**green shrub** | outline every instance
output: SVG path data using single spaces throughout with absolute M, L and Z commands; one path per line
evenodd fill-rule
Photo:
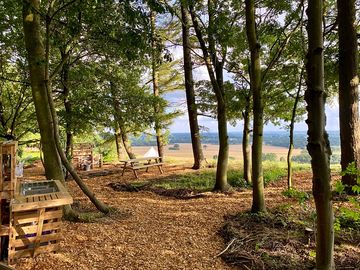
M 339 207 L 339 213 L 336 217 L 335 224 L 334 223 L 335 230 L 339 231 L 341 227 L 342 228 L 348 228 L 353 229 L 360 230 L 360 203 L 359 198 L 351 197 L 347 200 L 353 205 L 351 209 L 347 207 Z M 356 167 L 354 161 L 348 165 L 345 171 L 342 172 L 341 175 L 355 175 L 357 184 L 351 187 L 352 191 L 356 194 L 360 194 L 360 170 Z M 339 194 L 345 195 L 346 187 L 341 181 L 337 181 L 335 185 L 335 191 Z
M 277 159 L 277 155 L 274 153 L 263 153 L 262 156 L 262 160 L 265 161 L 276 161 Z
M 294 161 L 300 163 L 311 163 L 311 157 L 308 153 L 307 150 L 302 150 L 300 154 L 292 157 L 292 161 Z
M 270 163 L 271 166 L 267 166 L 264 168 L 263 175 L 265 185 L 278 180 L 282 177 L 286 176 L 287 174 L 287 170 L 285 167 L 281 167 L 279 166 L 275 163 Z
M 309 200 L 310 196 L 307 192 L 296 190 L 295 188 L 291 188 L 282 192 L 283 195 L 289 198 L 293 198 L 298 200 L 301 204 L 308 200 Z
M 233 170 L 233 169 L 228 171 L 228 182 L 232 187 L 241 188 L 247 187 L 247 184 L 243 177 L 243 175 L 242 170 Z

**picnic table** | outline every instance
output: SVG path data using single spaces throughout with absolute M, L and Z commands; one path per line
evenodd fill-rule
M 157 156 L 153 156 L 155 157 L 145 157 L 132 159 L 124 160 L 120 160 L 121 165 L 123 169 L 122 172 L 122 176 L 123 176 L 126 170 L 132 170 L 134 174 L 137 179 L 139 178 L 137 172 L 139 169 L 143 169 L 145 168 L 147 172 L 150 167 L 158 167 L 159 170 L 161 174 L 163 173 L 162 166 L 164 163 L 162 162 L 162 158 Z

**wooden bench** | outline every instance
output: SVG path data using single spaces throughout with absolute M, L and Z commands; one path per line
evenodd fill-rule
M 133 159 L 125 160 L 119 160 L 122 165 L 123 170 L 122 171 L 122 176 L 123 176 L 126 170 L 132 170 L 134 174 L 137 179 L 139 178 L 137 172 L 138 170 L 142 169 L 146 169 L 146 173 L 150 167 L 158 167 L 159 170 L 162 175 L 163 172 L 162 165 L 164 165 L 160 157 L 144 157 L 142 158 Z M 142 163 L 140 162 L 145 162 L 146 163 Z

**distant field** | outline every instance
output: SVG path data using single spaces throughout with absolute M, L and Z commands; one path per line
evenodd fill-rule
M 192 149 L 191 144 L 187 143 L 183 143 L 178 145 L 180 146 L 179 150 L 169 150 L 169 146 L 170 147 L 174 146 L 172 144 L 165 147 L 165 157 L 180 159 L 178 158 L 191 159 L 192 157 Z M 263 153 L 273 153 L 277 155 L 278 161 L 281 157 L 286 158 L 288 149 L 284 147 L 282 147 L 263 145 Z M 208 144 L 207 145 L 203 145 L 203 149 L 206 159 L 211 160 L 214 156 L 218 155 L 219 145 Z M 236 144 L 238 145 L 230 145 L 230 151 L 229 156 L 234 159 L 242 159 L 242 145 Z M 133 151 L 138 155 L 144 155 L 150 148 L 150 146 L 133 146 Z M 301 153 L 301 149 L 294 149 L 293 155 L 297 155 Z

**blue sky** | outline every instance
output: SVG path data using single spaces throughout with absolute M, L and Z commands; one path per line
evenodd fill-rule
M 183 115 L 175 119 L 174 122 L 170 127 L 170 132 L 176 133 L 179 132 L 190 132 L 190 131 L 186 109 L 186 98 L 185 91 L 174 91 L 165 95 L 165 97 L 170 103 L 170 108 L 180 109 L 185 112 Z M 334 100 L 331 104 L 326 106 L 327 123 L 326 128 L 328 131 L 333 130 L 339 130 L 338 102 Z M 199 125 L 206 127 L 209 132 L 217 132 L 217 120 L 205 117 L 199 116 Z M 195 81 L 209 79 L 207 71 L 205 66 L 201 66 L 194 69 L 193 74 Z M 182 58 L 182 46 L 171 47 L 171 50 L 175 59 Z M 242 132 L 243 124 L 241 120 L 236 126 L 228 125 L 228 132 Z M 285 129 L 271 124 L 267 124 L 264 128 L 264 131 L 278 131 Z M 307 131 L 307 126 L 304 120 L 301 122 L 296 124 L 295 129 L 297 131 Z M 230 79 L 230 75 L 224 70 L 224 78 Z
M 165 94 L 165 98 L 169 101 L 171 108 L 175 108 L 184 111 L 184 114 L 174 120 L 174 123 L 170 127 L 170 132 L 176 133 L 180 132 L 190 132 L 187 113 L 186 110 L 186 98 L 185 91 L 180 91 L 180 90 Z M 334 100 L 332 103 L 326 106 L 327 123 L 326 128 L 328 131 L 333 130 L 339 130 L 338 102 Z M 217 132 L 217 122 L 215 119 L 199 116 L 199 125 L 206 127 L 209 132 Z M 194 79 L 196 80 L 207 79 L 207 72 L 205 68 L 197 68 L 194 73 Z M 243 122 L 239 121 L 236 126 L 228 125 L 228 132 L 242 132 Z M 271 124 L 267 124 L 264 128 L 265 132 L 268 131 L 278 131 L 285 129 Z M 301 122 L 296 124 L 295 129 L 297 131 L 307 131 L 307 126 L 304 120 Z

